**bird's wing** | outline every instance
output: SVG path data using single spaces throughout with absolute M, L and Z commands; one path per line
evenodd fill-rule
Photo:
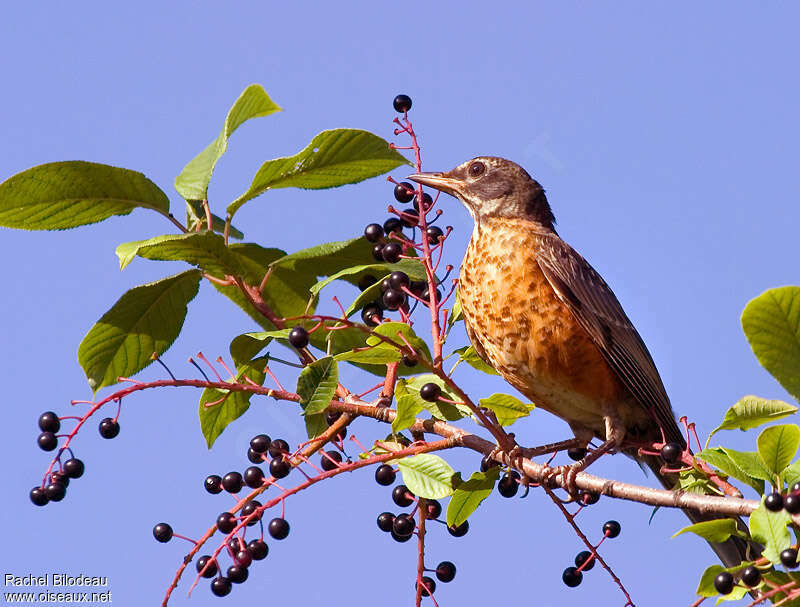
M 675 422 L 669 399 L 651 356 L 636 329 L 626 315 L 615 295 L 602 278 L 587 261 L 556 235 L 549 235 L 543 238 L 543 245 L 537 256 L 539 266 L 557 295 L 571 310 L 580 324 L 600 349 L 604 357 L 631 393 L 647 410 L 651 410 L 668 439 L 683 443 L 680 431 Z

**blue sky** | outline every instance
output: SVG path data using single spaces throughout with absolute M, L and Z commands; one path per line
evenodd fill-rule
M 142 171 L 168 192 L 177 215 L 183 206 L 171 183 L 184 164 L 217 135 L 228 107 L 246 85 L 258 81 L 286 111 L 245 125 L 233 138 L 211 184 L 210 199 L 220 209 L 243 190 L 263 160 L 297 152 L 322 128 L 357 127 L 391 138 L 394 94 L 409 93 L 427 170 L 446 170 L 475 155 L 501 155 L 520 162 L 546 187 L 562 235 L 606 277 L 649 346 L 679 415 L 688 414 L 705 436 L 728 406 L 745 394 L 789 398 L 756 362 L 740 329 L 739 315 L 746 302 L 769 287 L 797 283 L 798 151 L 797 8 L 719 2 L 665 7 L 630 3 L 393 4 L 337 3 L 326 6 L 289 6 L 266 3 L 145 3 L 84 3 L 4 6 L 0 29 L 3 88 L 0 104 L 5 145 L 0 150 L 0 180 L 39 163 L 69 159 L 91 160 Z M 1 571 L 17 574 L 52 572 L 109 576 L 115 605 L 157 604 L 187 547 L 153 542 L 151 528 L 163 519 L 185 535 L 200 536 L 228 502 L 201 489 L 206 474 L 244 468 L 247 440 L 259 431 L 298 442 L 303 428 L 292 406 L 258 403 L 207 451 L 199 431 L 196 393 L 189 390 L 148 394 L 125 401 L 119 438 L 106 442 L 91 430 L 76 442 L 88 469 L 61 503 L 36 510 L 26 497 L 48 461 L 35 445 L 37 415 L 47 409 L 65 413 L 70 399 L 91 396 L 75 357 L 78 342 L 93 323 L 127 288 L 180 270 L 140 259 L 120 273 L 113 251 L 118 243 L 169 232 L 168 222 L 137 211 L 97 226 L 59 233 L 0 231 L 3 266 L 0 367 L 6 400 L 2 449 L 6 470 Z M 216 599 L 203 587 L 187 600 L 183 582 L 173 605 L 233 604 L 257 598 L 287 604 L 409 605 L 416 563 L 413 544 L 395 544 L 375 528 L 376 514 L 394 507 L 387 492 L 363 473 L 329 483 L 288 503 L 292 532 L 228 599 Z M 440 605 L 506 603 L 623 605 L 623 598 L 605 573 L 595 567 L 578 589 L 566 589 L 559 577 L 582 546 L 549 501 L 535 492 L 524 500 L 489 499 L 464 539 L 431 533 L 430 561 L 454 560 L 460 573 L 436 593 Z M 700 571 L 713 562 L 713 554 L 694 537 L 668 538 L 686 522 L 678 512 L 651 513 L 645 507 L 603 500 L 578 519 L 594 538 L 607 518 L 622 521 L 622 536 L 604 545 L 604 554 L 640 605 L 689 605 Z M 385 218 L 391 190 L 380 180 L 324 192 L 274 191 L 244 207 L 237 222 L 249 239 L 290 250 L 358 235 L 366 223 Z M 178 373 L 191 373 L 183 361 L 198 350 L 225 355 L 231 337 L 254 327 L 205 286 L 191 306 L 184 334 L 165 358 Z M 456 265 L 472 230 L 469 217 L 455 200 L 446 199 L 444 222 L 456 228 L 446 254 Z M 567 426 L 541 411 L 519 426 L 532 445 L 568 437 Z M 633 462 L 619 456 L 604 459 L 591 471 L 634 482 L 651 483 Z M 478 397 L 508 388 L 467 372 L 461 379 Z M 465 455 L 452 458 L 466 473 L 477 468 L 477 458 Z M 742 449 L 753 448 L 754 436 L 724 436 Z M 357 436 L 372 437 L 368 422 L 354 424 Z

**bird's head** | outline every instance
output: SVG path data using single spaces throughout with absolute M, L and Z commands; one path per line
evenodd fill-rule
M 477 223 L 489 217 L 498 217 L 529 220 L 552 230 L 555 220 L 546 198 L 544 190 L 523 168 L 511 161 L 502 158 L 483 156 L 467 161 L 448 172 L 429 172 L 410 175 L 409 179 L 457 197 L 467 208 Z

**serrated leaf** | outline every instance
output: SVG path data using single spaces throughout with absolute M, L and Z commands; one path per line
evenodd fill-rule
M 231 217 L 243 204 L 270 189 L 289 187 L 297 187 L 305 189 L 316 189 L 329 188 L 359 182 L 385 173 L 403 164 L 411 164 L 401 154 L 390 148 L 388 142 L 370 132 L 354 129 L 335 129 L 321 132 L 313 138 L 310 144 L 296 155 L 267 161 L 260 167 L 247 191 L 231 203 L 226 210 Z
M 766 509 L 763 498 L 758 508 L 751 513 L 749 520 L 749 525 L 751 536 L 765 547 L 762 556 L 766 557 L 774 564 L 780 564 L 780 552 L 791 546 L 791 539 L 787 526 L 791 521 L 791 516 L 783 509 L 777 512 L 772 512 Z
M 720 447 L 724 452 L 733 462 L 738 467 L 751 477 L 765 481 L 770 483 L 774 482 L 774 477 L 758 453 L 752 452 L 742 452 L 724 447 Z
M 687 532 L 694 533 L 702 538 L 712 542 L 724 542 L 732 536 L 742 536 L 746 537 L 738 528 L 736 522 L 732 519 L 727 518 L 718 520 L 705 521 L 690 525 L 673 534 L 673 538 Z
M 455 472 L 444 459 L 436 455 L 428 453 L 424 453 L 398 460 L 397 464 L 402 474 L 404 483 L 416 496 L 428 499 L 440 499 L 451 495 L 454 491 L 452 481 Z
M 744 397 L 728 409 L 721 424 L 710 433 L 706 442 L 706 446 L 713 435 L 719 431 L 723 430 L 738 429 L 744 431 L 784 417 L 797 412 L 797 407 L 779 400 L 769 400 L 750 395 Z
M 419 401 L 420 405 L 432 414 L 435 418 L 447 421 L 455 421 L 472 415 L 471 409 L 464 404 L 455 404 L 438 401 L 434 402 L 430 402 L 423 399 L 419 396 L 419 391 L 422 386 L 427 383 L 436 383 L 441 389 L 442 395 L 449 400 L 458 401 L 458 397 L 451 392 L 443 380 L 432 374 L 426 374 L 413 377 L 407 382 L 408 393 Z
M 497 371 L 482 359 L 478 355 L 473 346 L 466 346 L 453 351 L 459 355 L 460 359 L 476 369 L 490 375 L 500 375 Z
M 693 469 L 682 470 L 679 475 L 678 488 L 685 492 L 690 492 L 700 494 L 710 494 L 719 493 L 719 491 L 703 472 Z
M 800 446 L 800 428 L 793 424 L 786 424 L 767 428 L 761 432 L 757 440 L 758 452 L 768 469 L 775 475 L 780 475 L 791 462 Z
M 152 354 L 161 355 L 173 342 L 180 332 L 186 315 L 188 302 L 197 294 L 202 273 L 197 270 L 190 270 L 180 274 L 133 288 L 124 294 L 100 319 L 85 336 L 78 349 L 78 359 L 94 392 L 105 386 L 116 383 L 119 376 L 130 377 L 153 362 Z
M 184 261 L 218 277 L 229 275 L 239 276 L 244 273 L 244 268 L 239 262 L 239 258 L 225 245 L 223 237 L 213 232 L 204 231 L 192 233 L 160 236 L 145 240 L 123 243 L 117 247 L 116 253 L 120 261 L 120 269 L 124 269 L 136 255 L 151 260 L 172 261 Z
M 116 215 L 126 215 L 136 208 L 147 208 L 165 215 L 169 214 L 169 200 L 163 191 L 143 174 L 135 171 L 102 164 L 80 161 L 65 161 L 39 165 L 17 174 L 0 184 L 0 226 L 30 230 L 62 230 L 98 222 Z
M 338 383 L 338 369 L 336 361 L 330 355 L 315 361 L 304 368 L 298 377 L 297 392 L 300 397 L 300 402 L 304 410 L 304 415 L 309 416 L 323 412 L 333 400 Z
M 250 407 L 250 399 L 253 393 L 244 391 L 228 391 L 215 388 L 205 388 L 201 396 L 199 406 L 199 413 L 202 431 L 209 449 L 211 448 L 218 437 L 230 423 L 241 416 Z M 262 357 L 237 365 L 237 383 L 244 383 L 244 376 L 261 386 L 265 377 L 264 369 L 266 364 L 266 358 Z M 214 404 L 209 406 L 209 402 Z
M 244 90 L 228 112 L 221 133 L 205 149 L 187 164 L 175 180 L 175 188 L 182 197 L 187 200 L 203 200 L 207 198 L 207 189 L 215 166 L 219 159 L 226 152 L 228 139 L 234 131 L 246 121 L 253 118 L 266 116 L 281 110 L 279 106 L 272 101 L 261 85 L 252 84 Z
M 461 525 L 480 505 L 491 493 L 499 475 L 500 467 L 493 467 L 485 472 L 474 472 L 468 480 L 457 486 L 448 505 L 446 516 L 447 525 L 451 527 Z
M 198 226 L 201 229 L 207 229 L 207 220 L 202 200 L 185 200 L 187 211 L 187 225 L 188 231 L 193 232 L 198 230 Z M 225 225 L 225 220 L 212 212 L 211 214 L 213 231 L 222 234 L 224 233 Z M 229 237 L 241 240 L 245 235 L 232 224 L 228 229 Z
M 490 409 L 494 412 L 499 423 L 503 426 L 507 426 L 512 424 L 518 419 L 529 415 L 534 409 L 536 405 L 530 404 L 526 404 L 513 396 L 506 394 L 496 393 L 479 401 L 480 406 Z
M 800 400 L 800 286 L 787 286 L 768 290 L 749 302 L 743 311 L 741 319 L 743 329 L 754 353 L 762 366 L 768 370 L 794 398 Z
M 762 494 L 764 490 L 764 481 L 756 478 L 748 474 L 738 466 L 734 462 L 720 447 L 715 448 L 708 448 L 696 455 L 697 458 L 705 461 L 718 469 L 727 476 L 732 477 L 746 483 L 754 489 L 757 493 Z

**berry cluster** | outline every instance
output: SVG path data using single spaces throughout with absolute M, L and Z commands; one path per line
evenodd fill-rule
M 764 502 L 765 507 L 772 512 L 777 512 L 784 508 L 790 514 L 796 514 L 800 513 L 800 482 L 796 482 L 791 487 L 785 496 L 776 491 L 766 496 Z
M 596 558 L 596 553 L 586 550 L 577 554 L 574 560 L 575 566 L 566 567 L 562 575 L 562 581 L 569 587 L 576 587 L 582 582 L 583 576 L 583 572 L 591 570 L 594 566 Z M 603 540 L 607 538 L 616 538 L 621 532 L 621 524 L 613 519 L 605 522 L 602 529 L 604 537 Z M 595 549 L 600 545 L 598 544 Z
M 746 587 L 751 588 L 759 586 L 762 581 L 762 571 L 757 567 L 753 565 L 749 565 L 738 572 L 738 576 L 741 581 Z M 733 590 L 736 583 L 734 574 L 728 571 L 723 571 L 714 578 L 714 587 L 720 594 L 725 595 L 730 594 Z M 789 560 L 793 559 L 794 564 L 790 567 L 796 567 L 797 551 L 794 549 L 787 549 L 782 552 L 780 556 L 782 562 L 788 567 L 789 566 L 784 559 Z
M 56 460 L 59 465 L 58 471 L 51 472 L 46 476 L 41 485 L 33 488 L 29 494 L 31 501 L 38 506 L 43 506 L 50 502 L 59 502 L 65 497 L 70 480 L 79 478 L 83 475 L 85 467 L 83 462 L 75 457 L 71 457 L 62 463 L 60 452 Z M 39 447 L 46 451 L 51 451 L 56 449 L 58 445 L 58 437 L 56 433 L 61 429 L 61 421 L 55 412 L 47 411 L 40 416 L 38 422 L 39 429 L 42 431 L 37 440 Z

